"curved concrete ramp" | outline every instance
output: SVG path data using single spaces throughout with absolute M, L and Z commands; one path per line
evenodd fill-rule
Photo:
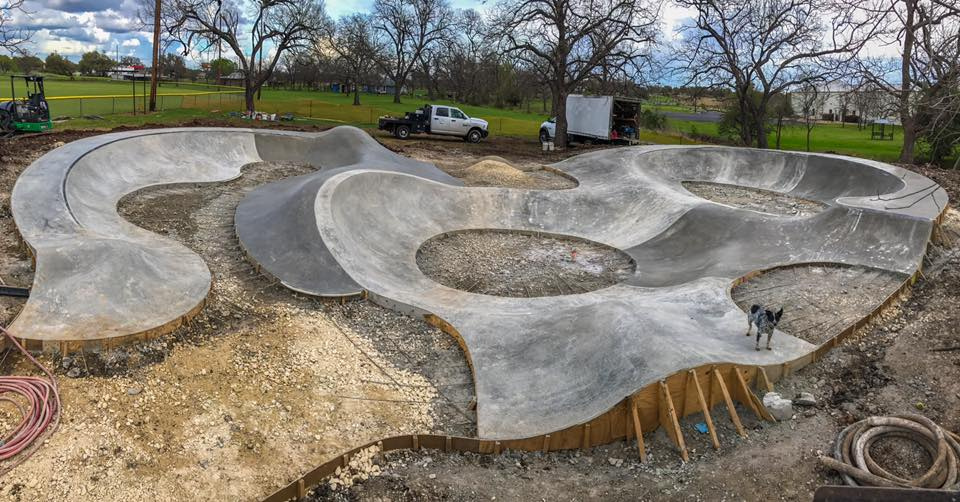
M 434 179 L 456 182 L 432 166 L 401 157 L 383 148 L 367 134 L 355 128 L 343 127 L 317 134 L 250 129 L 189 128 L 135 131 L 103 135 L 72 142 L 43 156 L 22 173 L 13 190 L 11 204 L 16 226 L 35 257 L 36 272 L 31 296 L 10 329 L 34 348 L 45 347 L 68 350 L 78 347 L 107 345 L 134 337 L 149 336 L 174 329 L 183 318 L 200 308 L 209 290 L 211 275 L 201 258 L 181 244 L 135 226 L 117 215 L 117 202 L 125 195 L 153 185 L 226 181 L 241 175 L 241 167 L 252 162 L 281 160 L 309 163 L 323 170 L 337 168 L 338 172 L 362 165 L 414 173 Z M 317 253 L 326 270 L 336 270 L 336 263 Z M 259 223 L 270 226 L 270 218 L 284 218 L 264 211 Z M 322 243 L 315 231 L 313 242 Z
M 554 166 L 579 180 L 578 188 L 558 191 L 535 191 L 492 188 L 462 188 L 403 173 L 368 168 L 332 174 L 321 184 L 286 192 L 282 183 L 263 187 L 258 196 L 289 207 L 285 197 L 295 196 L 302 207 L 313 206 L 315 214 L 290 228 L 311 232 L 315 224 L 337 271 L 341 271 L 378 303 L 415 315 L 434 314 L 453 327 L 462 339 L 475 372 L 479 437 L 489 439 L 532 437 L 592 420 L 641 387 L 679 370 L 714 363 L 753 365 L 781 364 L 812 352 L 817 347 L 784 333 L 775 334 L 774 350 L 757 352 L 743 336 L 745 316 L 729 297 L 733 280 L 755 270 L 802 262 L 826 262 L 877 267 L 907 275 L 915 271 L 922 258 L 935 220 L 945 206 L 947 193 L 924 177 L 886 164 L 833 156 L 710 147 L 645 147 L 605 150 L 575 157 Z M 474 294 L 442 286 L 420 273 L 415 257 L 420 245 L 437 234 L 484 227 L 576 236 L 622 249 L 637 261 L 636 275 L 612 287 L 576 295 L 530 298 L 509 298 Z M 699 198 L 683 188 L 682 181 L 705 181 L 764 189 L 822 202 L 828 209 L 809 217 L 789 217 L 727 206 Z M 304 277 L 320 278 L 325 272 L 303 269 Z M 300 291 L 324 291 L 320 280 Z M 276 234 L 272 242 L 279 248 L 288 239 Z

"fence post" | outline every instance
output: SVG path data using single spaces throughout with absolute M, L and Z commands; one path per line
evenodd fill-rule
M 110 99 L 112 99 L 112 114 L 116 114 L 116 98 L 114 97 Z
M 312 109 L 312 105 L 313 99 L 309 100 L 309 114 L 308 116 L 312 118 L 313 116 Z
M 81 117 L 82 119 L 83 113 L 83 100 L 81 97 L 79 100 L 78 98 L 79 104 L 79 114 Z

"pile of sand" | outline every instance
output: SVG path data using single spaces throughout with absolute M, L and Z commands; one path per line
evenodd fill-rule
M 528 174 L 511 165 L 504 160 L 497 157 L 485 157 L 478 162 L 465 169 L 461 176 L 468 186 L 500 186 L 518 188 L 525 188 L 532 187 L 537 183 Z

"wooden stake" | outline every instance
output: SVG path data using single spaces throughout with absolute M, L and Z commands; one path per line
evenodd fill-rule
M 740 436 L 747 437 L 747 435 L 740 420 L 723 378 L 718 369 L 714 368 L 712 372 L 713 382 L 717 383 L 724 399 L 731 419 Z
M 645 451 L 645 447 L 642 429 L 638 411 L 638 404 L 635 397 L 631 396 L 629 402 L 629 406 L 631 410 L 633 424 L 635 435 L 637 439 L 637 444 L 641 461 L 642 462 L 646 462 L 647 456 Z
M 659 384 L 660 388 L 660 425 L 664 427 L 668 434 L 675 443 L 680 451 L 681 457 L 684 462 L 688 462 L 689 458 L 681 430 L 679 424 L 675 408 L 668 388 L 665 381 L 661 380 Z
M 551 436 L 550 434 L 545 434 L 544 437 L 543 448 L 542 450 L 545 454 L 549 451 Z
M 762 405 L 758 408 L 756 401 L 756 396 L 751 392 L 744 379 L 739 367 L 734 366 L 733 371 L 736 378 L 737 390 L 739 396 L 738 400 L 742 403 L 750 407 L 756 416 L 762 420 L 766 418 L 765 413 L 761 411 Z
M 762 385 L 766 392 L 773 392 L 774 388 L 767 375 L 763 367 L 757 366 L 758 376 L 758 380 L 757 378 L 758 386 Z
M 300 478 L 297 482 L 297 500 L 301 500 L 305 499 L 306 495 L 306 491 L 304 479 Z
M 583 431 L 583 440 L 582 449 L 586 449 L 590 447 L 590 437 L 591 425 L 588 423 L 584 424 Z
M 706 401 L 695 370 L 690 370 L 688 378 L 693 381 L 697 397 L 714 447 L 717 451 L 720 447 L 719 442 L 710 413 L 708 405 Z

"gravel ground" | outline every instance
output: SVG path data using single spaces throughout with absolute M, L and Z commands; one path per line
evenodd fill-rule
M 822 203 L 795 197 L 777 192 L 727 184 L 695 181 L 684 181 L 682 186 L 692 193 L 702 198 L 726 205 L 772 214 L 801 217 L 811 215 L 819 212 L 828 206 Z
M 240 255 L 229 227 L 233 206 L 250 187 L 243 178 L 226 184 L 151 190 L 133 195 L 121 205 L 130 220 L 184 242 L 203 256 L 216 278 L 210 304 L 191 325 L 138 350 L 68 363 L 69 369 L 84 367 L 82 378 L 66 378 L 63 362 L 43 355 L 42 362 L 56 368 L 64 401 L 64 422 L 31 459 L 0 480 L 0 500 L 256 500 L 341 452 L 376 437 L 412 431 L 474 434 L 469 407 L 460 406 L 473 396 L 469 371 L 454 341 L 423 323 L 365 303 L 318 302 L 292 294 L 257 276 Z M 815 456 L 829 449 L 841 427 L 867 415 L 919 411 L 953 431 L 960 430 L 960 330 L 960 252 L 960 216 L 948 214 L 949 241 L 931 250 L 925 277 L 903 301 L 821 360 L 776 385 L 788 397 L 802 391 L 814 393 L 818 405 L 797 411 L 794 420 L 768 425 L 740 409 L 749 438 L 739 439 L 722 410 L 713 413 L 722 444 L 719 453 L 692 426 L 703 419 L 695 415 L 680 421 L 693 459 L 684 465 L 661 430 L 646 435 L 650 461 L 638 463 L 635 442 L 622 442 L 579 452 L 485 455 L 444 454 L 436 451 L 392 452 L 380 461 L 374 451 L 358 469 L 360 482 L 324 484 L 311 496 L 316 500 L 809 500 L 816 486 L 839 482 L 839 476 L 820 467 Z M 33 281 L 29 260 L 17 242 L 8 205 L 10 188 L 19 172 L 42 153 L 90 133 L 56 133 L 0 143 L 0 240 L 0 277 L 18 286 Z M 540 154 L 535 143 L 498 137 L 477 145 L 451 141 L 418 140 L 402 142 L 377 135 L 387 146 L 455 173 L 477 163 L 482 155 L 501 154 L 525 172 L 584 150 Z M 926 460 L 905 446 L 883 445 L 896 465 L 911 471 Z M 954 204 L 960 196 L 960 173 L 919 167 L 949 190 Z M 787 309 L 784 325 L 799 320 L 792 311 L 832 313 L 837 297 L 826 294 L 810 298 L 817 308 Z M 303 167 L 289 165 L 270 175 L 268 167 L 248 169 L 254 184 L 300 172 Z M 36 374 L 12 354 L 0 362 L 3 374 Z M 0 298 L 5 323 L 18 311 L 23 300 Z M 799 282 L 801 294 L 814 293 L 810 280 Z M 787 286 L 782 300 L 762 299 L 767 303 L 792 301 Z
M 869 314 L 875 306 L 881 303 L 900 286 L 907 276 L 881 270 L 862 267 L 803 265 L 774 269 L 733 288 L 731 293 L 734 300 L 746 313 L 754 303 L 761 305 L 772 311 L 784 308 L 784 314 L 778 328 L 784 332 L 815 344 L 822 343 L 847 326 Z
M 633 275 L 636 265 L 629 256 L 619 250 L 586 240 L 564 237 L 489 230 L 451 233 L 432 238 L 423 244 L 417 254 L 417 263 L 425 275 L 448 287 L 479 294 L 514 297 L 541 297 L 585 293 L 613 285 Z

